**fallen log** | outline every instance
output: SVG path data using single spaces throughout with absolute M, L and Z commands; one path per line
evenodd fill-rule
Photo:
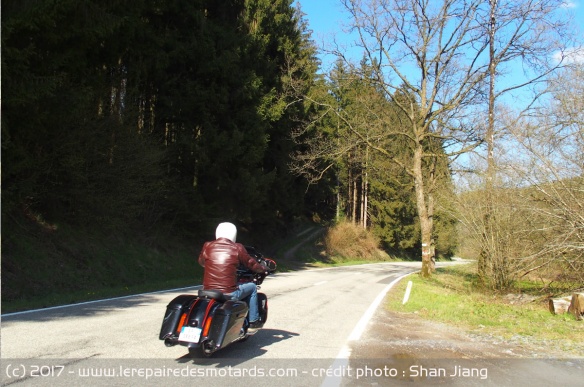
M 567 313 L 570 307 L 571 303 L 571 298 L 569 297 L 563 297 L 561 298 L 549 299 L 549 309 L 552 314 L 556 314 L 557 315 Z
M 578 320 L 582 320 L 584 316 L 584 293 L 574 293 L 572 296 L 568 310 L 568 312 L 574 315 L 577 321 Z

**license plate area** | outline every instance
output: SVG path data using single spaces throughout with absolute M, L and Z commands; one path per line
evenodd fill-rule
M 201 333 L 202 332 L 201 328 L 191 327 L 182 327 L 181 331 L 179 335 L 179 341 L 182 341 L 194 343 L 198 343 L 200 339 Z

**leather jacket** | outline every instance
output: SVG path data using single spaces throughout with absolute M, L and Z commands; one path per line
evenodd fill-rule
M 224 293 L 231 293 L 237 289 L 237 281 L 236 276 L 237 268 L 242 265 L 257 273 L 264 272 L 268 270 L 248 254 L 245 248 L 242 244 L 233 242 L 226 238 L 219 238 L 213 241 L 206 242 L 203 247 L 198 259 L 199 264 L 205 268 L 203 282 L 203 288 L 207 290 L 211 289 L 218 290 Z

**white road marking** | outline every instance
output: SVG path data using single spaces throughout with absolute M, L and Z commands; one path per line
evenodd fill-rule
M 306 229 L 301 232 L 297 234 L 298 237 L 303 235 L 313 230 L 314 228 L 315 227 L 311 227 L 307 229 Z
M 377 308 L 382 301 L 389 290 L 402 279 L 417 271 L 415 270 L 410 273 L 400 276 L 387 285 L 378 295 L 361 318 L 349 336 L 345 345 L 341 349 L 334 362 L 331 367 L 334 370 L 341 369 L 346 370 L 349 364 L 349 360 L 351 353 L 350 342 L 358 340 L 366 328 L 368 323 L 373 316 Z M 341 385 L 342 380 L 342 376 L 327 376 L 320 387 L 336 387 Z

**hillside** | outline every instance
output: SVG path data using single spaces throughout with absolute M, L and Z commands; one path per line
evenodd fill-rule
M 213 238 L 214 228 L 205 233 L 184 229 L 172 235 L 160 236 L 142 233 L 111 233 L 104 229 L 63 225 L 51 227 L 26 217 L 14 217 L 3 217 L 2 225 L 5 230 L 2 243 L 2 311 L 7 312 L 35 307 L 44 307 L 59 304 L 72 303 L 101 298 L 190 285 L 201 282 L 202 268 L 195 262 L 205 239 Z M 266 254 L 274 254 L 281 246 L 285 246 L 286 228 L 282 227 L 276 232 L 259 228 L 253 230 L 241 229 L 237 239 L 243 243 L 256 246 Z M 295 225 L 289 224 L 290 235 L 296 231 Z

